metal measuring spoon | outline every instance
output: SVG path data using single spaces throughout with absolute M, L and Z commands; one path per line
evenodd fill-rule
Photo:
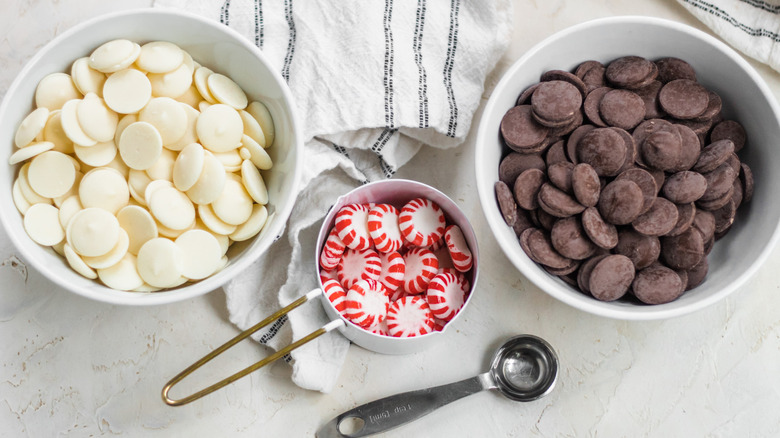
M 385 431 L 415 420 L 451 402 L 486 389 L 497 389 L 508 398 L 517 401 L 531 401 L 544 396 L 551 392 L 557 379 L 558 371 L 558 362 L 556 354 L 550 345 L 542 339 L 532 335 L 520 335 L 507 340 L 493 355 L 490 371 L 468 379 L 440 386 L 398 394 L 361 405 L 334 418 L 317 431 L 316 438 L 351 438 L 362 437 Z M 354 428 L 347 433 L 343 432 L 342 424 Z

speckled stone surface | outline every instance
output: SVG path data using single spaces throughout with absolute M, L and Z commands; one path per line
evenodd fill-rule
M 339 382 L 329 395 L 302 390 L 289 382 L 290 367 L 279 362 L 193 404 L 173 409 L 163 404 L 159 393 L 164 383 L 182 369 L 238 332 L 228 321 L 222 291 L 174 305 L 146 308 L 119 307 L 93 302 L 57 288 L 18 259 L 6 235 L 0 234 L 0 437 L 106 436 L 195 437 L 232 436 L 312 436 L 318 427 L 344 410 L 388 394 L 461 380 L 486 370 L 493 350 L 508 336 L 529 332 L 547 339 L 557 350 L 561 364 L 559 384 L 549 397 L 525 404 L 510 401 L 495 392 L 483 392 L 453 404 L 411 424 L 379 436 L 504 437 L 566 437 L 777 436 L 780 425 L 780 281 L 776 275 L 780 252 L 776 249 L 756 276 L 730 298 L 691 315 L 660 322 L 622 322 L 584 314 L 542 293 L 512 267 L 498 247 L 481 212 L 473 177 L 474 131 L 464 146 L 447 152 L 427 147 L 397 175 L 434 185 L 459 203 L 472 221 L 480 242 L 481 270 L 477 295 L 446 341 L 425 352 L 408 356 L 383 356 L 351 345 Z M 118 9 L 149 6 L 149 0 L 99 1 L 2 0 L 0 23 L 0 96 L 27 60 L 51 38 L 84 19 Z M 616 15 L 653 15 L 705 28 L 673 0 L 643 0 L 517 1 L 515 7 L 515 26 L 511 46 L 488 79 L 484 101 L 506 68 L 530 47 L 551 33 L 588 19 Z M 263 357 L 267 353 L 258 345 L 246 342 L 184 382 L 181 391 L 197 388 Z M 776 95 L 780 95 L 780 75 L 751 61 Z

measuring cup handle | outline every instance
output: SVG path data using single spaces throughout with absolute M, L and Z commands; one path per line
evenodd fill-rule
M 322 427 L 316 432 L 316 438 L 353 438 L 362 437 L 389 430 L 415 420 L 445 405 L 493 386 L 491 377 L 486 373 L 468 379 L 436 387 L 402 393 L 384 398 L 359 406 L 336 417 Z M 339 431 L 340 422 L 349 418 L 356 418 L 363 421 L 363 427 L 353 433 L 345 434 Z
M 334 320 L 295 342 L 252 365 L 197 392 L 182 398 L 174 399 L 169 396 L 169 391 L 182 380 L 196 370 L 241 341 L 247 338 L 257 331 L 277 320 L 299 306 L 322 294 L 322 289 L 314 289 L 255 325 L 243 331 L 178 374 L 165 385 L 161 393 L 163 401 L 170 406 L 179 406 L 189 403 L 223 387 L 280 358 L 302 345 L 345 324 L 342 320 Z

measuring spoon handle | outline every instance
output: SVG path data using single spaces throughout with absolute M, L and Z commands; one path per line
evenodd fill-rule
M 488 372 L 468 379 L 435 387 L 407 392 L 387 397 L 359 406 L 336 417 L 322 427 L 316 432 L 316 438 L 353 438 L 362 437 L 388 430 L 415 420 L 447 404 L 467 396 L 495 386 L 492 378 Z M 339 430 L 339 426 L 342 420 L 352 417 L 364 420 L 363 427 L 349 434 L 342 434 Z

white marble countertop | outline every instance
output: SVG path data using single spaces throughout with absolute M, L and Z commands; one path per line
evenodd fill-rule
M 289 381 L 290 367 L 280 362 L 195 403 L 174 409 L 163 404 L 159 390 L 172 375 L 238 332 L 228 321 L 222 291 L 174 305 L 145 308 L 119 307 L 93 302 L 57 288 L 18 260 L 6 235 L 0 238 L 0 437 L 118 436 L 312 436 L 319 426 L 341 412 L 381 396 L 462 379 L 486 370 L 491 352 L 505 337 L 529 332 L 547 339 L 558 351 L 561 367 L 558 385 L 550 396 L 528 404 L 513 402 L 489 391 L 466 398 L 385 436 L 511 437 L 516 436 L 662 436 L 777 436 L 780 426 L 780 282 L 773 271 L 780 261 L 777 248 L 756 276 L 730 298 L 691 315 L 658 322 L 622 322 L 585 314 L 559 302 L 539 290 L 514 269 L 497 246 L 481 212 L 472 176 L 473 132 L 466 144 L 450 152 L 426 148 L 397 176 L 421 180 L 441 189 L 462 205 L 477 231 L 482 257 L 479 292 L 447 341 L 425 352 L 408 356 L 383 356 L 352 345 L 337 386 L 329 395 L 299 389 Z M 0 27 L 0 96 L 30 57 L 54 36 L 83 19 L 118 9 L 148 6 L 150 0 L 49 2 L 42 0 L 3 0 Z M 502 73 L 529 47 L 555 31 L 592 18 L 615 15 L 649 15 L 669 18 L 707 30 L 673 0 L 557 0 L 535 1 L 516 0 L 513 42 L 487 83 L 486 98 Z M 204 382 L 260 359 L 267 353 L 255 343 L 244 343 L 199 374 Z M 780 74 L 753 62 L 776 96 L 780 96 Z M 428 167 L 437 160 L 448 160 L 454 168 Z

